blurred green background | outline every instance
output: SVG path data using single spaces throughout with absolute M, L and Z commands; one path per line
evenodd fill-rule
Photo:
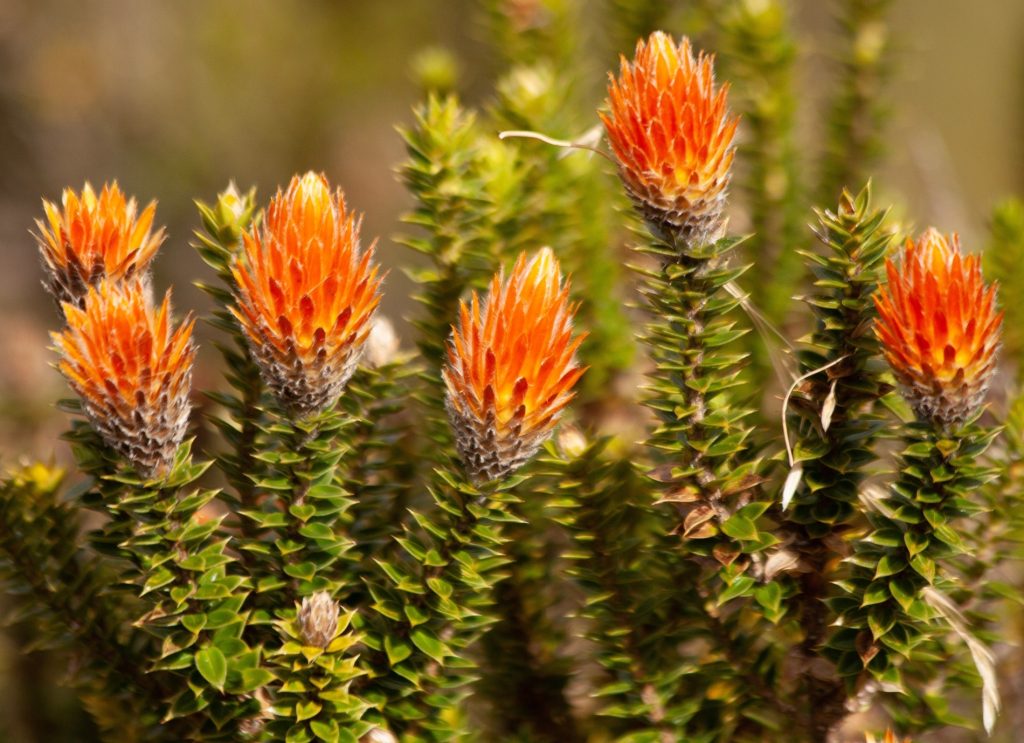
M 449 48 L 459 65 L 457 89 L 471 103 L 486 104 L 501 56 L 489 49 L 480 4 L 466 0 L 191 0 L 132 2 L 127 0 L 0 0 L 0 314 L 0 464 L 21 455 L 67 457 L 56 436 L 65 424 L 51 404 L 65 389 L 50 363 L 46 334 L 57 318 L 42 288 L 36 247 L 28 231 L 41 213 L 40 197 L 57 200 L 63 187 L 116 179 L 142 202 L 158 199 L 158 222 L 168 225 L 169 237 L 155 263 L 158 287 L 174 286 L 178 309 L 205 307 L 203 298 L 190 281 L 207 273 L 187 242 L 197 222 L 192 198 L 210 199 L 233 178 L 243 189 L 256 184 L 261 203 L 296 171 L 321 170 L 345 190 L 351 205 L 365 213 L 364 239 L 380 236 L 381 261 L 392 268 L 407 258 L 392 240 L 408 201 L 393 172 L 404 153 L 395 126 L 406 123 L 421 92 L 411 71 L 426 48 Z M 986 219 L 995 200 L 1024 192 L 1024 3 L 1019 0 L 897 0 L 892 15 L 894 79 L 889 89 L 888 158 L 875 180 L 881 199 L 896 198 L 906 220 L 960 232 L 968 249 L 986 243 Z M 0 634 L 0 741 L 35 742 L 91 740 L 82 714 L 69 695 L 53 693 L 46 681 L 61 672 L 17 651 L 22 637 Z M 793 0 L 800 50 L 801 128 L 818 130 L 835 5 L 823 0 Z M 577 71 L 597 106 L 615 52 L 601 28 L 601 0 L 580 0 L 594 6 L 582 34 L 601 64 Z M 391 270 L 383 310 L 396 321 L 411 312 L 410 285 L 399 270 Z M 197 386 L 207 386 L 216 370 L 208 342 Z

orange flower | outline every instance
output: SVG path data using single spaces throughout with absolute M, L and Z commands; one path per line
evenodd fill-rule
M 945 236 L 930 228 L 916 241 L 907 239 L 900 266 L 887 259 L 888 285 L 876 292 L 875 301 L 879 316 L 875 329 L 886 357 L 918 417 L 945 425 L 961 424 L 981 408 L 990 378 L 994 371 L 1003 314 L 995 309 L 996 287 L 984 284 L 978 255 L 962 256 L 957 234 Z
M 347 210 L 341 190 L 332 193 L 325 177 L 311 172 L 292 179 L 286 192 L 278 191 L 269 206 L 261 226 L 244 235 L 244 262 L 238 261 L 232 269 L 237 286 L 236 305 L 230 309 L 240 323 L 268 385 L 283 407 L 301 416 L 316 414 L 334 404 L 354 371 L 372 324 L 371 320 L 380 300 L 378 267 L 371 262 L 374 246 L 363 252 L 359 244 L 360 219 Z
M 84 409 L 93 426 L 108 445 L 128 460 L 145 476 L 163 475 L 173 462 L 175 453 L 187 430 L 192 367 L 195 353 L 191 337 L 194 321 L 189 317 L 175 330 L 170 327 L 170 292 L 166 295 L 160 307 L 154 309 L 147 301 L 147 291 L 139 280 L 121 284 L 105 281 L 88 290 L 82 310 L 68 302 L 64 306 L 67 328 L 51 335 L 61 356 L 59 368 L 83 402 Z
M 163 228 L 151 233 L 156 205 L 153 201 L 138 215 L 135 199 L 126 199 L 115 182 L 105 186 L 98 197 L 87 182 L 79 196 L 69 188 L 62 193 L 63 211 L 54 203 L 43 200 L 47 221 L 36 220 L 39 233 L 36 237 L 49 277 L 44 284 L 59 303 L 68 302 L 81 307 L 88 288 L 105 278 L 117 281 L 143 276 L 165 236 Z
M 730 115 L 727 106 L 728 84 L 716 89 L 714 82 L 713 58 L 700 53 L 695 60 L 689 40 L 684 37 L 678 46 L 667 33 L 654 32 L 646 42 L 638 42 L 633 63 L 622 57 L 619 79 L 609 76 L 607 114 L 600 114 L 619 167 L 620 176 L 637 209 L 660 238 L 695 246 L 719 239 L 727 224 L 723 214 L 735 149 L 732 144 L 739 118 Z
M 586 334 L 573 336 L 573 317 L 578 306 L 569 302 L 569 286 L 562 283 L 558 262 L 550 249 L 545 247 L 528 261 L 525 253 L 521 254 L 506 282 L 503 270 L 492 279 L 489 295 L 483 305 L 474 291 L 470 304 L 461 302 L 459 327 L 454 327 L 448 350 L 448 362 L 442 372 L 447 389 L 447 406 L 459 453 L 472 480 L 479 483 L 505 477 L 528 460 L 550 434 L 563 409 L 574 396 L 572 388 L 586 369 L 576 363 L 575 353 Z

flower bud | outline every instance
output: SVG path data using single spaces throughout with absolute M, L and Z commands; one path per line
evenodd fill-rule
M 333 601 L 328 593 L 321 590 L 310 597 L 303 597 L 297 619 L 302 641 L 306 645 L 325 648 L 331 643 L 337 634 L 338 630 L 340 608 L 337 602 Z

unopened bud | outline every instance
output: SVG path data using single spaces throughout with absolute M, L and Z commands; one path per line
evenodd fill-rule
M 298 615 L 298 623 L 303 643 L 310 646 L 326 648 L 337 635 L 339 615 L 339 605 L 333 601 L 327 592 L 321 591 L 310 597 L 303 598 Z

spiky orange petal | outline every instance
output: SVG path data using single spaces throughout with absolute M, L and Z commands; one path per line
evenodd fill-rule
M 573 388 L 585 369 L 576 362 L 575 353 L 586 334 L 573 335 L 573 318 L 578 306 L 569 301 L 569 284 L 562 281 L 558 262 L 549 248 L 543 248 L 530 259 L 522 252 L 507 280 L 503 271 L 493 277 L 488 295 L 482 305 L 475 291 L 469 303 L 460 302 L 460 322 L 453 328 L 446 365 L 442 372 L 447 389 L 446 403 L 459 452 L 472 480 L 479 482 L 505 477 L 528 460 L 550 434 L 564 408 L 574 396 Z
M 728 84 L 715 88 L 713 58 L 701 52 L 695 59 L 690 42 L 684 37 L 678 46 L 665 32 L 655 32 L 645 41 L 638 42 L 633 62 L 621 58 L 619 79 L 609 75 L 607 113 L 600 114 L 626 190 L 649 225 L 662 237 L 688 244 L 701 244 L 720 238 L 725 228 L 723 213 L 735 149 L 732 144 L 739 119 L 729 113 L 727 105 Z
M 268 207 L 261 226 L 244 235 L 244 259 L 232 267 L 236 285 L 236 305 L 230 308 L 241 326 L 269 387 L 282 405 L 300 416 L 312 415 L 334 404 L 354 371 L 372 324 L 371 320 L 380 300 L 381 275 L 372 261 L 374 246 L 363 252 L 358 241 L 361 219 L 347 210 L 341 189 L 332 193 L 325 176 L 310 172 L 292 179 L 286 192 L 278 191 Z
M 996 310 L 996 287 L 986 285 L 982 277 L 979 255 L 962 255 L 957 234 L 945 236 L 930 228 L 915 241 L 907 239 L 900 264 L 887 260 L 888 285 L 876 292 L 875 301 L 879 317 L 875 329 L 886 357 L 902 387 L 904 394 L 920 418 L 946 425 L 960 424 L 979 410 L 995 367 L 1003 313 Z
M 139 215 L 135 198 L 127 199 L 115 182 L 104 186 L 98 197 L 87 182 L 79 195 L 69 188 L 62 191 L 62 209 L 52 202 L 43 200 L 46 221 L 36 220 L 38 233 L 36 237 L 48 276 L 44 284 L 59 303 L 68 302 L 80 307 L 89 288 L 104 279 L 119 281 L 135 277 L 144 278 L 148 267 L 165 236 L 163 229 L 152 232 L 156 203 L 152 201 Z
M 117 283 L 107 280 L 88 290 L 81 309 L 70 303 L 64 305 L 67 326 L 63 332 L 51 334 L 60 355 L 59 369 L 82 400 L 84 409 L 93 426 L 108 445 L 128 460 L 145 476 L 163 474 L 172 463 L 177 449 L 186 434 L 190 407 L 189 397 L 195 349 L 192 340 L 193 321 L 190 316 L 176 329 L 172 329 L 170 319 L 170 292 L 158 308 L 152 308 L 147 299 L 148 289 L 138 280 Z

